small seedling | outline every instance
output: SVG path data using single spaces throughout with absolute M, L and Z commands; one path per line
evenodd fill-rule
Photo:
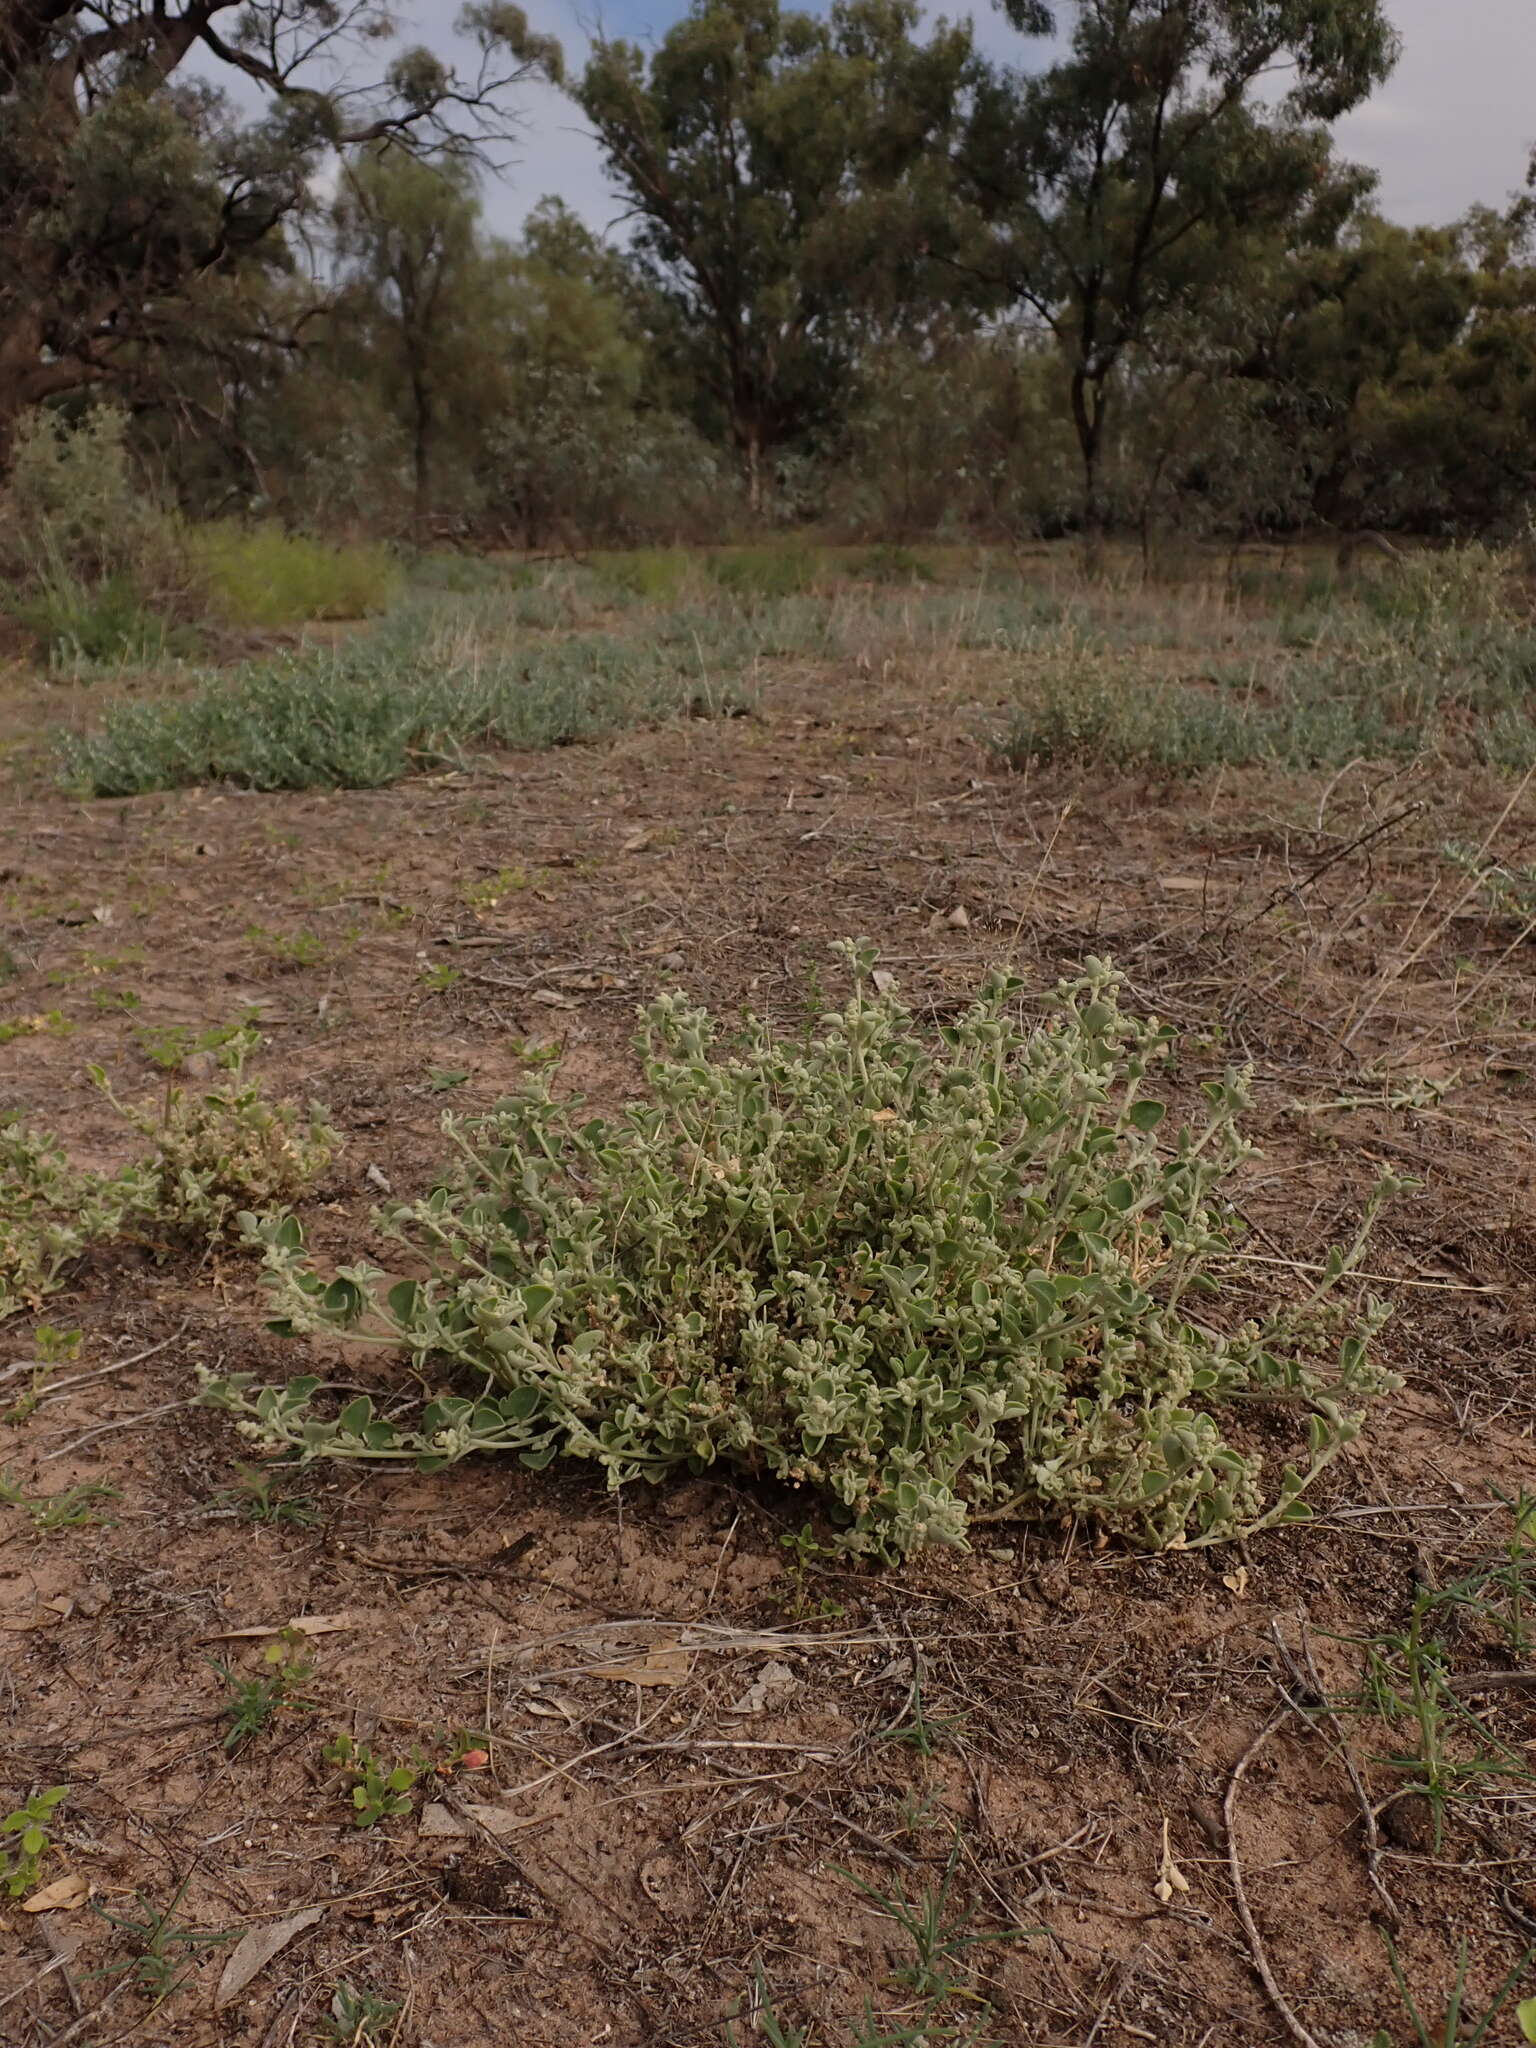
M 942 1878 L 911 1900 L 899 1882 L 892 1893 L 885 1895 L 846 1869 L 839 1872 L 901 1929 L 912 1945 L 912 1959 L 894 1971 L 895 1980 L 920 1998 L 940 2005 L 957 1997 L 975 2001 L 979 1999 L 968 1957 L 979 1947 L 1023 1939 L 1023 1929 L 973 1930 L 974 1908 L 954 1912 L 952 1894 L 961 1848 L 958 1830 Z
M 557 1043 L 513 1036 L 508 1039 L 508 1049 L 512 1056 L 524 1065 L 535 1067 L 548 1066 L 557 1063 L 561 1056 L 561 1048 Z
M 470 1078 L 469 1072 L 465 1070 L 433 1069 L 429 1071 L 429 1087 L 432 1093 L 443 1093 L 458 1089 Z
M 28 1499 L 18 1483 L 8 1472 L 0 1472 L 0 1505 L 20 1507 L 30 1518 L 34 1529 L 44 1533 L 53 1533 L 63 1529 L 99 1524 L 107 1519 L 94 1512 L 91 1502 L 117 1498 L 117 1489 L 101 1481 L 83 1482 L 54 1494 Z
M 327 956 L 327 943 L 320 935 L 307 930 L 285 933 L 254 923 L 246 928 L 245 938 L 263 952 L 276 964 L 284 968 L 303 969 L 321 965 Z
M 282 1712 L 313 1712 L 315 1704 L 302 1696 L 302 1688 L 314 1672 L 312 1663 L 298 1651 L 304 1639 L 294 1631 L 287 1630 L 263 1652 L 264 1671 L 247 1679 L 236 1674 L 227 1663 L 215 1662 L 213 1667 L 230 1688 L 222 1710 L 231 1719 L 224 1740 L 224 1748 L 231 1751 L 267 1729 Z
M 445 992 L 452 989 L 462 978 L 462 970 L 445 963 L 421 968 L 419 978 L 424 987 L 431 992 Z
M 354 1825 L 364 1829 L 411 1810 L 411 1795 L 421 1775 L 420 1763 L 388 1765 L 376 1758 L 369 1747 L 357 1744 L 349 1734 L 338 1734 L 322 1750 L 325 1761 L 343 1770 L 353 1781 L 350 1794 Z
M 1528 1971 L 1536 1951 L 1528 1948 L 1500 1983 L 1487 2010 L 1479 2020 L 1473 2021 L 1465 2011 L 1469 1965 L 1468 1943 L 1463 1937 L 1458 1948 L 1456 1973 L 1441 2030 L 1432 2030 L 1413 1997 L 1391 1935 L 1384 1935 L 1390 1966 L 1401 1999 L 1413 2025 L 1417 2048 L 1477 2048 L 1489 2038 L 1489 2030 Z M 1516 2007 L 1515 2016 L 1525 2040 L 1536 2041 L 1536 2000 L 1526 2000 Z M 1371 2048 L 1397 2048 L 1392 2034 L 1381 2028 L 1372 2037 Z
M 32 1341 L 40 1361 L 50 1367 L 74 1361 L 79 1355 L 83 1341 L 83 1332 L 79 1329 L 64 1329 L 48 1324 L 40 1324 L 33 1330 Z
M 220 1503 L 233 1508 L 244 1518 L 260 1524 L 286 1524 L 297 1527 L 312 1527 L 321 1517 L 320 1505 L 310 1497 L 302 1495 L 285 1496 L 277 1491 L 278 1472 L 259 1466 L 242 1465 L 235 1468 L 235 1485 L 218 1496 Z
M 57 1808 L 68 1795 L 69 1787 L 55 1786 L 33 1796 L 24 1804 L 0 1820 L 0 1880 L 10 1898 L 19 1898 L 33 1889 L 38 1881 L 43 1860 L 53 1845 L 48 1826 Z
M 136 1912 L 115 1915 L 98 1908 L 101 1916 L 124 1937 L 132 1953 L 102 1967 L 99 1976 L 131 1976 L 158 2007 L 184 1987 L 201 1952 L 234 1939 L 235 1930 L 204 1931 L 182 1924 L 173 1917 L 191 1881 L 185 1878 L 163 1910 L 142 1893 L 135 1892 Z
M 1424 1793 L 1433 1813 L 1435 1846 L 1439 1847 L 1451 1803 L 1473 1798 L 1492 1782 L 1505 1779 L 1530 1784 L 1536 1776 L 1523 1749 L 1504 1740 L 1457 1689 L 1450 1643 L 1457 1625 L 1470 1619 L 1496 1632 L 1521 1659 L 1531 1642 L 1532 1573 L 1536 1566 L 1536 1502 L 1523 1493 L 1510 1502 L 1512 1529 L 1497 1559 L 1485 1561 L 1442 1588 L 1418 1587 L 1406 1627 L 1364 1642 L 1365 1665 L 1359 1694 L 1343 1707 L 1377 1717 L 1388 1730 L 1406 1729 L 1411 1746 L 1375 1759 L 1407 1775 L 1410 1788 Z
M 1510 1529 L 1501 1547 L 1498 1563 L 1484 1563 L 1442 1588 L 1438 1597 L 1446 1607 L 1487 1625 L 1504 1638 L 1515 1661 L 1524 1663 L 1536 1640 L 1531 1607 L 1536 1595 L 1536 1494 L 1521 1492 L 1512 1499 L 1499 1494 L 1510 1513 Z
M 874 1739 L 881 1743 L 893 1743 L 909 1747 L 925 1758 L 935 1755 L 945 1741 L 953 1741 L 962 1725 L 955 1717 L 934 1716 L 925 1711 L 923 1675 L 920 1665 L 915 1669 L 908 1699 L 903 1710 L 903 1718 L 876 1733 Z
M 804 2031 L 779 2019 L 770 2000 L 769 1986 L 759 1965 L 754 1974 L 752 2034 L 772 2048 L 808 2048 L 808 2037 Z M 727 2048 L 747 2048 L 747 2037 L 739 2033 L 733 2025 L 728 2025 L 726 2032 Z
M 490 1760 L 492 1738 L 486 1730 L 459 1727 L 446 1730 L 439 1727 L 432 1730 L 431 1745 L 433 1750 L 442 1752 L 441 1759 L 431 1765 L 432 1772 L 440 1778 L 452 1778 L 460 1769 L 473 1771 L 486 1768 Z
M 494 910 L 506 895 L 527 889 L 530 884 L 529 876 L 522 868 L 502 868 L 495 874 L 476 884 L 466 885 L 461 891 L 461 899 L 469 909 L 483 911 Z
M 56 1008 L 46 1013 L 22 1016 L 0 1021 L 0 1045 L 21 1037 L 41 1035 L 63 1037 L 72 1034 L 76 1026 Z
M 237 1074 L 262 1043 L 257 1024 L 257 1012 L 249 1010 L 237 1022 L 213 1026 L 195 1032 L 190 1026 L 137 1026 L 135 1034 L 141 1050 L 152 1063 L 166 1072 L 178 1072 L 194 1054 L 210 1053 L 220 1068 Z
M 401 2011 L 401 2006 L 364 1987 L 357 1987 L 343 1979 L 335 1988 L 324 2024 L 328 2037 L 351 2048 L 374 2048 L 385 2040 L 385 2029 L 391 2027 Z
M 809 1587 L 809 1575 L 815 1560 L 829 1555 L 826 1547 L 819 1541 L 811 1524 L 806 1522 L 798 1532 L 787 1532 L 779 1537 L 780 1547 L 790 1554 L 786 1573 L 792 1592 L 786 1609 L 794 1620 L 802 1620 L 815 1616 L 840 1619 L 846 1611 L 843 1605 L 827 1597 L 814 1598 Z
M 45 1324 L 34 1329 L 32 1341 L 37 1355 L 29 1384 L 0 1415 L 0 1421 L 16 1428 L 27 1422 L 38 1407 L 48 1387 L 49 1374 L 57 1365 L 73 1361 L 78 1356 L 83 1334 L 78 1330 L 67 1331 Z M 7 1498 L 4 1483 L 0 1481 L 0 1502 Z

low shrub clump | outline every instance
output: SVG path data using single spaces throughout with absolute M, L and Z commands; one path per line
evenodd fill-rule
M 401 579 L 398 563 L 387 548 L 379 545 L 331 544 L 269 524 L 249 526 L 227 521 L 187 528 L 184 545 L 212 616 L 235 626 L 278 627 L 311 621 L 362 619 L 384 610 L 396 595 Z
M 845 1549 L 888 1557 L 931 1542 L 963 1543 L 974 1521 L 1024 1513 L 1080 1514 L 1135 1543 L 1155 1547 L 1207 1544 L 1307 1514 L 1303 1495 L 1389 1381 L 1367 1354 L 1384 1310 L 1346 1307 L 1338 1286 L 1365 1242 L 1335 1255 L 1307 1300 L 1255 1314 L 1229 1300 L 1235 1220 L 1222 1189 L 1251 1148 L 1239 1131 L 1243 1076 L 1208 1085 L 1204 1121 L 1161 1141 L 1166 1106 L 1144 1088 L 1170 1041 L 1165 1028 L 1124 1012 L 1114 970 L 1092 960 L 1034 1029 L 1015 1021 L 1019 982 L 997 972 L 953 1025 L 923 1034 L 864 948 L 847 947 L 857 977 L 851 999 L 799 1045 L 750 1022 L 737 1044 L 721 1044 L 706 1012 L 665 996 L 643 1013 L 644 1095 L 610 1123 L 534 1085 L 481 1118 L 446 1118 L 456 1163 L 432 1194 L 380 1217 L 422 1280 L 350 1265 L 328 1280 L 307 1261 L 295 1219 L 253 1219 L 288 1332 L 348 1332 L 408 1351 L 418 1374 L 461 1379 L 410 1422 L 379 1415 L 368 1397 L 317 1410 L 317 1379 L 258 1389 L 250 1375 L 205 1380 L 205 1394 L 268 1450 L 302 1458 L 414 1459 L 430 1470 L 477 1452 L 514 1452 L 535 1469 L 562 1455 L 595 1461 L 615 1485 L 722 1465 L 808 1489 L 827 1505 Z M 1258 1405 L 1297 1417 L 1298 1460 L 1275 1475 L 1245 1429 Z
M 531 649 L 502 602 L 476 606 L 411 606 L 335 650 L 309 649 L 247 665 L 234 675 L 210 674 L 176 700 L 114 704 L 95 734 L 61 736 L 57 752 L 64 781 L 91 794 L 110 797 L 224 781 L 254 790 L 379 787 L 430 766 L 461 765 L 464 746 L 539 749 L 590 740 L 686 710 L 719 710 L 700 688 L 700 642 L 663 633 L 574 635 Z
M 387 607 L 402 580 L 396 558 L 382 545 L 334 545 L 270 523 L 248 525 L 229 520 L 196 525 L 164 508 L 136 473 L 130 453 L 127 415 L 103 403 L 74 421 L 41 409 L 26 416 L 18 429 L 14 460 L 0 499 L 0 597 L 23 625 L 36 634 L 49 662 L 79 666 L 197 655 L 200 622 L 270 628 L 315 620 L 364 618 Z
M 60 1286 L 63 1272 L 91 1242 L 115 1236 L 123 1223 L 125 1205 L 119 1190 L 108 1178 L 77 1171 L 51 1137 L 28 1130 L 17 1116 L 0 1121 L 0 1320 L 39 1303 Z
M 172 1086 L 152 1113 L 117 1103 L 98 1068 L 91 1075 L 134 1129 L 150 1141 L 150 1151 L 113 1175 L 75 1168 L 53 1139 L 27 1130 L 18 1118 L 0 1122 L 0 1320 L 38 1304 L 62 1285 L 66 1270 L 90 1245 L 128 1238 L 212 1240 L 227 1236 L 238 1213 L 290 1203 L 304 1193 L 333 1157 L 340 1140 L 315 1108 L 304 1114 L 291 1105 L 266 1102 L 259 1084 L 239 1071 L 250 1039 L 235 1040 L 225 1055 L 233 1071 L 226 1083 L 199 1094 Z
M 1198 678 L 1161 674 L 1146 653 L 1068 620 L 1055 632 L 1017 643 L 1020 667 L 1005 721 L 993 737 L 996 750 L 1012 767 L 1068 761 L 1111 770 L 1194 776 L 1216 766 L 1266 764 L 1297 770 L 1343 766 L 1356 759 L 1403 760 L 1434 753 L 1522 773 L 1536 761 L 1536 634 L 1514 596 L 1508 562 L 1483 548 L 1406 559 L 1388 581 L 1366 587 L 1370 598 L 1287 618 L 1277 638 L 1257 637 L 1224 672 L 1204 661 Z

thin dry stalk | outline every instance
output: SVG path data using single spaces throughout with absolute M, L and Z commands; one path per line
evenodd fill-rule
M 1290 2035 L 1303 2048 L 1321 2048 L 1321 2044 L 1296 2015 L 1276 1980 L 1248 1902 L 1237 1843 L 1236 1824 L 1237 1795 L 1243 1778 L 1258 1753 L 1293 1711 L 1288 1703 L 1264 1724 L 1233 1768 L 1222 1807 L 1227 1846 L 1227 1860 L 1238 1917 L 1246 1936 L 1253 1965 L 1274 2008 Z

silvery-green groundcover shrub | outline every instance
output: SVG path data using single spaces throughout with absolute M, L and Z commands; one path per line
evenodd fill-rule
M 431 1469 L 477 1452 L 510 1451 L 536 1469 L 563 1455 L 596 1461 L 614 1485 L 722 1465 L 819 1495 L 845 1549 L 890 1556 L 929 1542 L 963 1543 L 978 1518 L 1069 1512 L 1150 1548 L 1205 1544 L 1306 1514 L 1303 1491 L 1358 1428 L 1365 1403 L 1393 1382 L 1367 1356 L 1383 1309 L 1350 1310 L 1339 1286 L 1364 1244 L 1333 1254 L 1313 1295 L 1254 1318 L 1244 1284 L 1223 1184 L 1252 1149 L 1239 1131 L 1244 1077 L 1209 1084 L 1200 1125 L 1173 1130 L 1146 1078 L 1169 1050 L 1167 1029 L 1122 1010 L 1118 977 L 1097 960 L 1057 993 L 1043 1025 L 1015 1022 L 1019 982 L 996 972 L 952 1025 L 923 1030 L 874 969 L 872 949 L 852 945 L 853 997 L 797 1043 L 754 1023 L 725 1043 L 705 1011 L 663 996 L 643 1016 L 644 1095 L 609 1122 L 534 1085 L 483 1116 L 445 1120 L 457 1159 L 436 1191 L 381 1218 L 423 1280 L 351 1265 L 329 1280 L 311 1268 L 292 1217 L 255 1222 L 289 1330 L 352 1333 L 405 1349 L 428 1384 L 457 1386 L 407 1417 L 358 1396 L 338 1411 L 315 1377 L 259 1389 L 248 1375 L 206 1380 L 206 1398 L 237 1413 L 251 1438 L 299 1457 L 410 1458 Z M 1278 1416 L 1296 1445 L 1292 1464 L 1259 1449 L 1251 1426 Z

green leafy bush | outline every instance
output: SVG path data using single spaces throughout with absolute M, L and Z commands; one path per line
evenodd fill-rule
M 595 571 L 607 583 L 630 596 L 651 602 L 674 603 L 700 580 L 697 559 L 688 549 L 656 547 L 624 550 L 597 550 L 589 558 Z
M 735 546 L 706 553 L 703 558 L 711 579 L 723 589 L 744 597 L 778 598 L 809 592 L 827 579 L 827 566 L 821 551 L 799 541 Z
M 155 1230 L 206 1239 L 226 1234 L 236 1216 L 255 1207 L 286 1205 L 303 1193 L 332 1157 L 340 1140 L 318 1112 L 265 1101 L 258 1083 L 238 1073 L 250 1036 L 228 1055 L 236 1071 L 229 1083 L 200 1094 L 173 1087 L 151 1113 L 118 1104 L 98 1067 L 91 1075 L 132 1126 L 152 1142 L 148 1154 L 112 1175 L 73 1168 L 54 1140 L 27 1130 L 16 1118 L 0 1124 L 0 1320 L 38 1303 L 61 1285 L 65 1269 L 92 1244 Z
M 40 1302 L 58 1288 L 63 1271 L 94 1240 L 114 1236 L 122 1225 L 126 1204 L 113 1180 L 75 1170 L 54 1139 L 27 1130 L 15 1115 L 0 1122 L 0 1321 Z
M 313 1183 L 332 1159 L 340 1140 L 316 1107 L 303 1114 L 292 1104 L 266 1102 L 259 1082 L 241 1077 L 203 1094 L 174 1088 L 162 1109 L 153 1114 L 125 1107 L 109 1096 L 136 1130 L 153 1142 L 151 1151 L 116 1179 L 125 1192 L 128 1214 L 194 1237 L 222 1237 L 240 1212 L 291 1203 Z M 104 1076 L 95 1068 L 92 1075 L 105 1090 Z
M 409 608 L 334 651 L 312 649 L 204 678 L 176 701 L 114 704 L 96 735 L 61 735 L 57 748 L 63 779 L 96 795 L 115 796 L 223 780 L 260 790 L 383 786 L 474 744 L 538 750 L 598 738 L 632 725 L 709 705 L 701 692 L 701 663 L 707 653 L 738 666 L 750 656 L 717 622 L 715 644 L 657 629 L 628 637 L 593 632 L 531 646 L 502 601 Z
M 104 403 L 92 407 L 76 422 L 42 408 L 29 412 L 19 422 L 0 513 L 0 541 L 11 562 L 39 578 L 63 572 L 94 584 L 126 572 L 142 582 L 146 569 L 162 574 L 173 548 L 170 523 L 135 477 L 127 446 L 128 418 L 123 409 Z
M 1173 776 L 1196 775 L 1215 765 L 1306 755 L 1321 743 L 1317 735 L 1291 730 L 1276 706 L 1233 692 L 1170 682 L 1142 650 L 1108 646 L 1070 625 L 1041 634 L 1026 654 L 1008 721 L 997 740 L 998 752 L 1016 769 L 1031 763 L 1080 762 L 1108 770 L 1154 772 Z
M 303 1457 L 414 1458 L 430 1470 L 479 1451 L 512 1451 L 537 1470 L 561 1454 L 596 1461 L 614 1485 L 723 1464 L 813 1490 L 827 1501 L 847 1549 L 889 1556 L 927 1542 L 964 1543 L 972 1520 L 1029 1511 L 1081 1514 L 1139 1544 L 1208 1544 L 1304 1514 L 1303 1491 L 1358 1428 L 1365 1403 L 1391 1381 L 1367 1360 L 1381 1308 L 1349 1313 L 1336 1290 L 1364 1244 L 1334 1256 L 1307 1302 L 1254 1317 L 1225 1298 L 1234 1222 L 1221 1189 L 1250 1148 L 1236 1124 L 1247 1097 L 1240 1074 L 1208 1085 L 1205 1124 L 1159 1143 L 1165 1105 L 1143 1091 L 1169 1033 L 1120 1009 L 1115 972 L 1096 960 L 1057 993 L 1052 1019 L 1034 1029 L 1013 1020 L 1018 982 L 996 973 L 955 1024 L 923 1036 L 864 948 L 846 947 L 857 974 L 853 997 L 802 1046 L 777 1041 L 757 1022 L 723 1047 L 706 1012 L 665 996 L 643 1013 L 644 1098 L 607 1123 L 533 1085 L 481 1118 L 445 1118 L 458 1160 L 440 1188 L 380 1220 L 433 1277 L 395 1280 L 371 1266 L 345 1266 L 329 1281 L 307 1264 L 295 1220 L 253 1221 L 289 1331 L 352 1332 L 407 1350 L 419 1372 L 458 1371 L 470 1391 L 434 1399 L 411 1428 L 381 1418 L 366 1395 L 320 1414 L 314 1377 L 258 1389 L 249 1375 L 205 1379 L 205 1399 L 234 1412 L 253 1441 Z M 1300 1462 L 1273 1479 L 1245 1426 L 1257 1403 L 1303 1415 Z
M 42 408 L 25 415 L 18 427 L 9 475 L 0 498 L 0 572 L 12 585 L 9 608 L 40 640 L 49 662 L 85 664 L 187 651 L 187 629 L 171 622 L 188 609 L 188 570 L 175 523 L 136 478 L 127 448 L 128 416 L 112 405 L 96 405 L 75 422 Z
M 36 593 L 21 598 L 15 605 L 16 617 L 40 641 L 43 656 L 50 664 L 74 666 L 189 655 L 196 651 L 196 635 L 186 625 L 176 625 L 146 605 L 133 578 L 120 572 L 92 584 L 60 565 L 43 575 Z
M 362 619 L 388 607 L 401 581 L 399 564 L 387 548 L 373 544 L 332 544 L 270 524 L 248 526 L 227 520 L 187 529 L 186 550 L 211 612 L 232 625 L 276 627 L 309 621 Z

